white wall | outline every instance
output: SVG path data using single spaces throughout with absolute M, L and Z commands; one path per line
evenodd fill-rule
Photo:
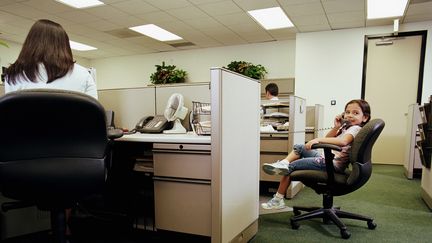
M 382 27 L 361 28 L 331 31 L 304 33 L 299 33 L 296 38 L 295 89 L 295 94 L 306 99 L 308 105 L 319 104 L 323 104 L 325 110 L 324 127 L 332 126 L 334 116 L 343 111 L 345 103 L 352 99 L 361 98 L 361 93 L 364 47 L 364 39 L 365 35 L 386 34 L 393 32 L 393 26 L 380 26 Z M 422 103 L 427 101 L 429 96 L 432 95 L 432 39 L 431 35 L 432 25 L 432 21 L 400 25 L 400 32 L 424 30 L 428 30 L 425 62 L 424 71 Z M 330 101 L 334 99 L 338 103 L 334 106 L 330 106 Z M 394 98 L 389 94 L 382 93 L 388 95 L 389 99 Z
M 97 69 L 98 89 L 122 88 L 143 87 L 150 84 L 150 76 L 156 69 L 155 65 L 160 65 L 164 60 L 167 65 L 175 65 L 179 68 L 188 72 L 188 77 L 186 82 L 210 82 L 210 68 L 227 66 L 232 61 L 241 61 L 241 60 L 263 65 L 268 71 L 266 78 L 279 78 L 294 77 L 295 63 L 295 40 L 286 40 L 288 41 L 271 42 L 255 44 L 233 46 L 171 52 L 166 52 L 142 55 L 97 59 L 91 61 L 91 66 Z

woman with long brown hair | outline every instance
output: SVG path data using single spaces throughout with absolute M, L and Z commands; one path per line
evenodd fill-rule
M 79 65 L 74 62 L 69 42 L 69 38 L 66 32 L 60 24 L 44 19 L 35 22 L 31 28 L 27 36 L 17 60 L 7 68 L 6 73 L 5 93 L 24 89 L 43 88 L 70 90 L 84 93 L 97 98 L 97 91 L 95 82 L 87 69 Z

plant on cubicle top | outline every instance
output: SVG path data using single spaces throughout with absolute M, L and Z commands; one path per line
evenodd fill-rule
M 262 79 L 264 78 L 267 71 L 264 66 L 260 65 L 261 64 L 255 65 L 249 62 L 243 61 L 232 61 L 229 65 L 228 63 L 227 69 L 241 74 L 251 78 L 258 79 Z
M 187 72 L 181 69 L 176 69 L 176 65 L 165 65 L 165 62 L 162 62 L 162 65 L 155 65 L 156 69 L 156 72 L 152 73 L 150 77 L 151 83 L 154 84 L 163 84 L 176 83 L 180 83 L 185 82 L 186 76 L 187 76 Z
M 0 41 L 0 45 L 7 47 L 9 47 L 7 43 L 1 40 Z

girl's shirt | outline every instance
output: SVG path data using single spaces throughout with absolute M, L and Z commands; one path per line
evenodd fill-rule
M 84 93 L 93 97 L 97 99 L 97 90 L 95 82 L 93 78 L 87 69 L 75 63 L 73 69 L 64 76 L 53 81 L 47 84 L 48 77 L 47 76 L 46 70 L 43 64 L 39 64 L 39 73 L 36 77 L 38 82 L 33 82 L 27 79 L 26 75 L 22 75 L 18 77 L 15 84 L 8 84 L 8 82 L 5 82 L 5 93 L 26 89 L 55 89 L 68 90 L 80 92 Z
M 335 156 L 333 162 L 335 168 L 337 172 L 342 172 L 347 168 L 349 161 L 349 156 L 351 149 L 351 147 L 352 143 L 349 144 L 345 146 L 344 146 L 340 152 L 338 151 L 332 150 L 332 152 Z M 347 134 L 351 134 L 354 139 L 362 127 L 358 125 L 353 125 L 346 129 L 343 129 L 341 133 L 336 138 L 340 138 Z

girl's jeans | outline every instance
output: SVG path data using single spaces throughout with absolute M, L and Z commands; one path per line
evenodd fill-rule
M 295 153 L 295 154 L 299 155 L 301 159 L 298 159 L 289 163 L 288 170 L 288 174 L 289 174 L 296 170 L 316 170 L 325 171 L 326 169 L 325 161 L 324 156 L 323 156 L 316 150 L 307 150 L 305 149 L 305 145 L 301 144 L 297 144 L 292 147 Z

